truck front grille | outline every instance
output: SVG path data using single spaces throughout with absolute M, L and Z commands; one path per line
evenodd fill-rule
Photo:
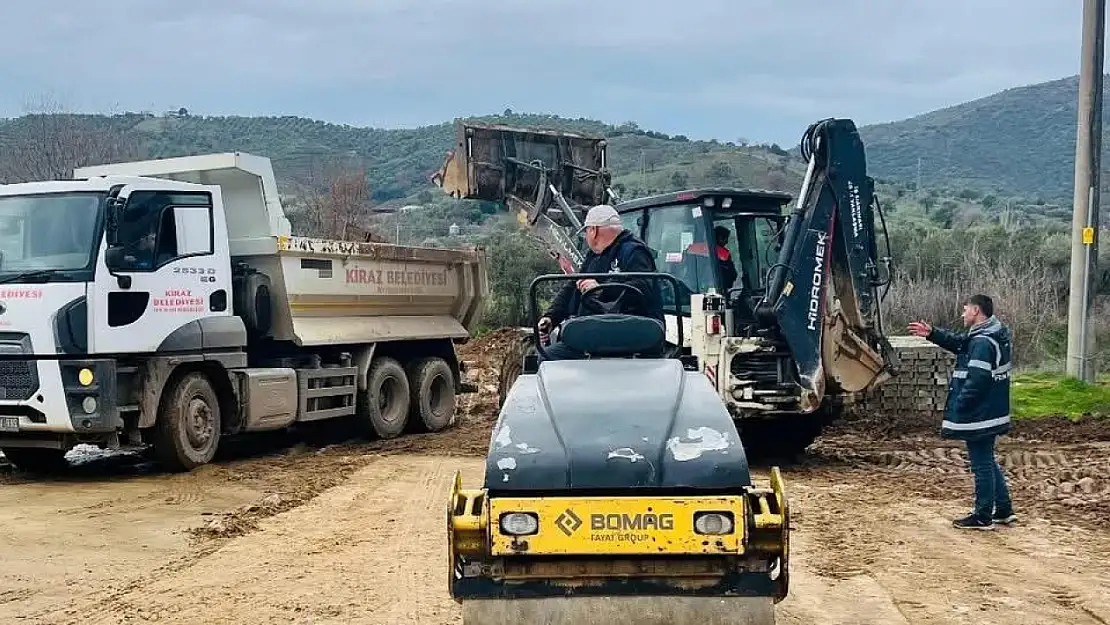
M 32 360 L 16 359 L 9 359 L 13 356 L 30 352 L 28 338 L 24 335 L 19 341 L 0 341 L 0 400 L 12 400 L 21 401 L 29 399 L 38 388 L 39 384 L 36 362 Z

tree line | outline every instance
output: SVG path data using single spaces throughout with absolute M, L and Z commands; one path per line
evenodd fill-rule
M 909 320 L 922 317 L 940 325 L 957 325 L 960 299 L 973 292 L 987 292 L 997 299 L 999 316 L 1014 329 L 1016 364 L 1028 368 L 1061 368 L 1065 352 L 1070 234 L 1067 218 L 1071 208 L 964 189 L 916 189 L 914 185 L 879 180 L 878 194 L 884 205 L 896 272 L 883 306 L 889 334 L 901 334 Z M 492 297 L 483 323 L 487 328 L 524 324 L 527 315 L 526 288 L 535 275 L 559 270 L 550 256 L 497 207 L 483 203 L 452 200 L 428 185 L 408 198 L 420 208 L 399 212 L 396 203 L 385 207 L 373 186 L 372 165 L 360 154 L 308 156 L 294 174 L 283 176 L 283 199 L 297 234 L 330 238 L 453 247 L 483 245 L 489 250 Z M 615 159 L 615 183 L 626 198 L 706 184 L 761 187 L 797 192 L 801 164 L 796 155 L 739 145 L 711 148 L 704 142 L 695 147 L 683 136 L 665 137 L 675 148 L 659 149 L 659 138 L 629 123 L 608 132 L 634 142 Z M 47 106 L 19 119 L 18 133 L 7 132 L 0 138 L 5 155 L 0 161 L 0 182 L 70 178 L 74 167 L 149 157 L 148 149 L 124 128 L 103 124 L 103 116 L 68 115 Z M 1110 339 L 1107 299 L 1109 280 L 1102 279 L 1097 290 L 1094 318 L 1100 345 Z

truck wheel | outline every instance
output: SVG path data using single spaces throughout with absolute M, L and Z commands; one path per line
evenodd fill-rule
M 456 407 L 454 376 L 449 364 L 441 358 L 431 357 L 418 360 L 411 364 L 408 372 L 411 389 L 411 416 L 415 418 L 414 425 L 423 432 L 436 432 L 445 428 L 453 421 Z
M 410 406 L 410 387 L 403 367 L 394 358 L 382 357 L 374 360 L 367 374 L 367 389 L 361 398 L 364 407 L 360 411 L 368 422 L 371 430 L 378 437 L 384 439 L 394 438 L 403 433 L 408 422 Z
M 5 447 L 0 450 L 9 462 L 14 465 L 17 469 L 31 473 L 49 474 L 58 472 L 68 467 L 68 463 L 65 458 L 66 451 L 59 449 L 11 447 Z
M 198 372 L 192 372 L 178 379 L 168 393 L 164 396 L 156 426 L 155 449 L 160 462 L 172 471 L 188 471 L 212 460 L 218 448 L 221 432 L 221 417 L 218 396 L 205 374 Z

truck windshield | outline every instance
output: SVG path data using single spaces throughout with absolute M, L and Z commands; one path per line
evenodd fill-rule
M 11 281 L 15 275 L 31 272 L 48 280 L 85 280 L 72 272 L 90 271 L 99 239 L 98 232 L 105 195 L 96 193 L 57 193 L 31 196 L 0 196 L 0 279 Z

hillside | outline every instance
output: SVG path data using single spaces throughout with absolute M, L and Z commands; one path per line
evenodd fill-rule
M 900 121 L 861 127 L 872 175 L 911 186 L 920 178 L 922 186 L 952 197 L 970 191 L 1021 204 L 1071 204 L 1078 77 L 1074 77 L 1011 89 L 983 98 Z M 325 165 L 339 161 L 367 168 L 373 198 L 379 202 L 413 201 L 421 191 L 430 190 L 426 177 L 440 164 L 453 139 L 452 122 L 417 128 L 389 130 L 332 124 L 298 117 L 197 117 L 185 111 L 163 115 L 132 113 L 110 116 L 82 115 L 65 117 L 67 126 L 127 139 L 129 156 L 165 157 L 213 151 L 240 150 L 271 156 L 285 191 Z M 724 183 L 795 190 L 800 182 L 800 164 L 777 146 L 744 147 L 713 141 L 695 141 L 644 130 L 629 122 L 618 126 L 593 120 L 507 112 L 478 119 L 509 124 L 565 129 L 610 137 L 610 164 L 627 197 L 685 186 Z M 11 161 L 22 163 L 36 160 L 11 146 L 44 141 L 45 116 L 27 116 L 0 122 L 0 180 L 26 178 L 27 166 L 12 168 Z M 84 152 L 96 152 L 86 137 Z M 66 154 L 62 161 L 74 160 L 78 154 Z M 49 123 L 59 124 L 56 114 Z
M 69 175 L 75 165 L 240 149 L 272 157 L 295 233 L 345 238 L 366 229 L 380 239 L 413 245 L 457 246 L 477 243 L 489 248 L 491 299 L 483 321 L 489 328 L 528 323 L 524 294 L 535 275 L 559 270 L 550 257 L 513 228 L 514 221 L 491 204 L 451 200 L 427 181 L 453 143 L 453 123 L 397 131 L 350 127 L 294 117 L 196 117 L 183 110 L 163 115 L 35 115 L 0 121 L 0 182 Z M 1028 157 L 1026 144 L 1004 131 L 976 140 L 951 135 L 953 181 L 926 176 L 921 190 L 902 181 L 917 177 L 913 142 L 964 130 L 973 138 L 986 124 L 1013 129 L 1034 110 L 1046 107 L 1025 89 L 999 96 L 992 102 L 972 103 L 902 123 L 866 128 L 870 172 L 876 176 L 896 270 L 896 286 L 885 303 L 890 328 L 903 328 L 910 318 L 956 322 L 955 294 L 981 289 L 995 294 L 1015 332 L 1024 363 L 1060 363 L 1065 345 L 1069 207 L 1012 192 L 984 193 L 975 168 L 1012 172 L 999 179 L 1001 189 L 1037 189 L 1040 171 L 1066 179 L 1071 158 Z M 506 113 L 481 119 L 519 126 L 558 128 L 606 136 L 617 189 L 625 199 L 685 187 L 724 185 L 763 187 L 798 193 L 804 163 L 778 146 L 741 146 L 644 131 L 631 122 L 616 126 L 592 120 Z M 366 210 L 366 184 L 377 207 L 417 203 L 423 208 L 376 215 Z M 1067 152 L 1067 132 L 1032 138 L 1029 143 Z M 1037 129 L 1065 125 L 1066 111 Z M 1099 298 L 1110 292 L 1110 272 L 1098 286 Z M 1110 336 L 1110 326 L 1098 327 L 1100 345 Z M 913 168 L 898 165 L 898 159 L 913 158 Z M 882 254 L 887 251 L 885 236 L 879 239 Z M 1011 161 L 1001 154 L 1023 155 Z
M 897 122 L 866 126 L 860 129 L 867 146 L 869 165 L 875 175 L 910 183 L 917 179 L 920 157 L 922 186 L 955 189 L 974 189 L 984 193 L 1004 193 L 1070 204 L 1072 195 L 1078 85 L 1078 76 L 1011 89 L 980 99 Z
M 412 129 L 387 130 L 331 124 L 297 117 L 195 117 L 184 112 L 159 116 L 134 113 L 111 116 L 81 115 L 64 117 L 68 134 L 82 134 L 84 143 L 94 143 L 87 134 L 126 145 L 119 158 L 157 158 L 218 151 L 244 151 L 271 157 L 282 188 L 287 192 L 295 182 L 303 181 L 324 166 L 338 162 L 367 168 L 371 192 L 376 202 L 410 199 L 431 188 L 427 177 L 441 164 L 454 139 L 452 122 Z M 698 184 L 731 184 L 795 190 L 801 181 L 798 171 L 787 166 L 788 154 L 775 146 L 742 148 L 713 141 L 691 141 L 684 137 L 639 130 L 633 123 L 618 127 L 593 120 L 514 114 L 507 110 L 505 115 L 478 118 L 485 121 L 577 131 L 609 137 L 609 156 L 616 183 L 630 197 Z M 29 158 L 29 147 L 42 142 L 43 125 L 63 123 L 58 116 L 28 116 L 0 122 L 0 172 L 13 171 L 5 177 L 12 180 L 32 177 L 14 165 Z M 60 154 L 59 160 L 74 160 L 75 154 Z
M 74 165 L 239 150 L 271 157 L 281 190 L 289 196 L 289 209 L 304 208 L 305 189 L 325 187 L 329 170 L 337 165 L 365 169 L 372 201 L 381 208 L 416 203 L 436 209 L 417 219 L 409 213 L 402 221 L 406 239 L 418 242 L 442 236 L 453 223 L 471 232 L 484 225 L 496 207 L 451 202 L 427 180 L 453 143 L 453 121 L 414 129 L 378 129 L 334 124 L 297 117 L 199 117 L 182 110 L 161 115 L 134 113 L 111 115 L 36 114 L 0 121 L 0 182 L 69 176 Z M 512 125 L 567 130 L 607 137 L 615 188 L 626 199 L 683 188 L 716 185 L 760 187 L 796 193 L 800 187 L 804 165 L 799 158 L 776 145 L 745 146 L 714 141 L 696 141 L 642 129 L 630 121 L 618 126 L 594 120 L 564 118 L 553 115 L 521 114 L 508 111 L 478 119 Z M 889 165 L 900 147 L 898 125 L 867 127 L 869 171 L 880 179 L 879 196 L 898 222 L 959 227 L 986 220 L 1015 224 L 1041 221 L 1066 222 L 1070 209 L 1045 202 L 1012 198 L 1013 193 L 983 194 L 958 181 L 939 186 L 930 178 L 919 192 L 904 182 L 905 172 Z M 945 119 L 964 119 L 951 110 L 904 122 L 907 134 L 915 128 L 937 129 Z M 396 239 L 397 225 L 380 223 L 375 227 L 392 229 Z

